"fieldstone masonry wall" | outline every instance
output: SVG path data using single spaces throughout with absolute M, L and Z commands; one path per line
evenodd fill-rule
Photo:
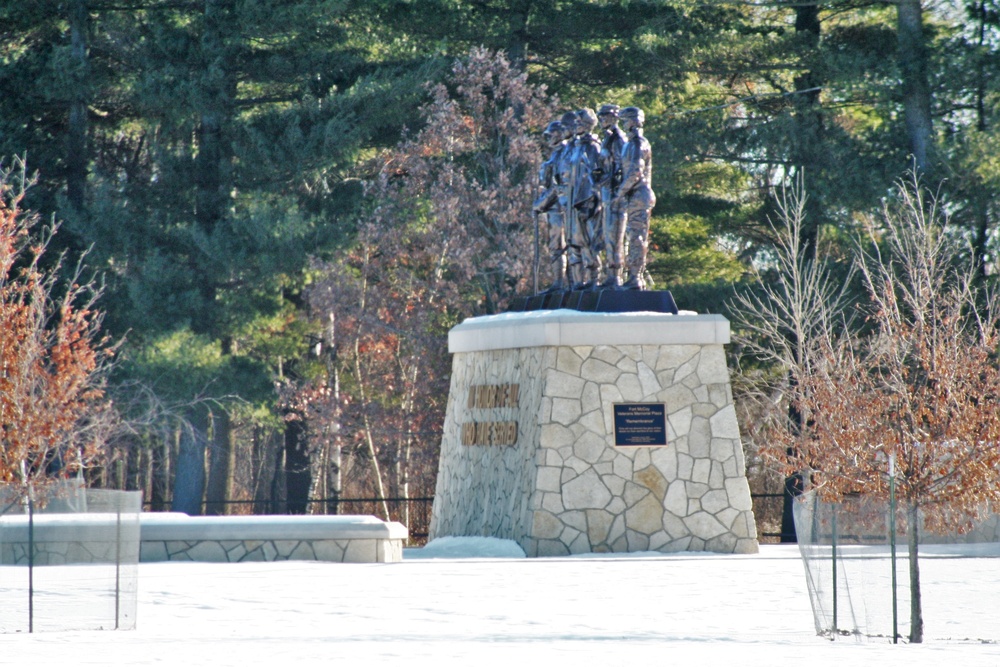
M 229 562 L 300 560 L 353 563 L 388 563 L 402 561 L 403 544 L 408 536 L 406 528 L 399 523 L 380 521 L 377 517 L 345 515 L 191 517 L 178 513 L 138 513 L 141 497 L 136 501 L 136 511 L 122 519 L 113 514 L 36 514 L 33 535 L 35 565 L 92 563 L 184 561 Z M 0 517 L 0 564 L 22 565 L 28 563 L 28 517 L 24 515 Z
M 471 319 L 452 331 L 453 370 L 430 537 L 450 535 L 487 535 L 516 540 L 529 556 L 558 556 L 572 553 L 705 550 L 730 553 L 756 553 L 757 541 L 742 450 L 723 349 L 728 339 L 728 322 L 719 316 L 590 314 L 552 311 Z M 664 447 L 614 446 L 613 412 L 615 403 L 659 403 L 665 406 L 668 445 Z M 519 384 L 518 406 L 485 410 L 470 408 L 469 392 L 476 386 Z M 517 422 L 517 440 L 512 444 L 463 444 L 461 433 L 473 424 L 488 432 L 488 424 Z
M 144 513 L 141 518 L 141 562 L 177 561 L 228 562 L 299 560 L 352 563 L 388 563 L 401 561 L 403 545 L 408 536 L 406 528 L 397 522 L 386 522 L 372 516 L 342 515 L 315 515 L 293 516 L 268 515 L 248 516 L 189 516 L 176 513 Z
M 524 547 L 524 538 L 532 533 L 532 501 L 535 493 L 538 464 L 535 443 L 540 441 L 542 425 L 535 416 L 540 412 L 545 368 L 553 366 L 556 350 L 552 348 L 533 347 L 517 349 L 481 351 L 454 355 L 451 382 L 434 506 L 432 512 L 431 536 L 496 536 L 517 541 Z M 461 435 L 464 424 L 499 423 L 517 421 L 517 436 L 514 445 L 463 445 Z M 473 386 L 519 384 L 519 406 L 487 409 L 469 408 L 467 397 Z

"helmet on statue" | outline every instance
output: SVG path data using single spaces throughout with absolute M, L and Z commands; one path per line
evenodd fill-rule
M 640 108 L 632 106 L 621 110 L 619 114 L 620 119 L 625 120 L 630 120 L 638 127 L 643 127 L 644 123 L 644 113 Z

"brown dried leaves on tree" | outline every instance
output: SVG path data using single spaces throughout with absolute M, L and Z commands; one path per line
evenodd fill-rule
M 758 397 L 758 422 L 747 425 L 762 455 L 783 474 L 807 473 L 812 488 L 831 501 L 852 493 L 887 495 L 888 456 L 895 455 L 899 498 L 915 502 L 925 511 L 928 527 L 954 529 L 956 512 L 970 520 L 1000 498 L 1000 377 L 997 358 L 1000 309 L 992 292 L 976 284 L 976 275 L 961 244 L 948 234 L 936 203 L 927 199 L 918 182 L 901 183 L 896 198 L 888 202 L 878 219 L 869 220 L 855 257 L 855 273 L 838 282 L 825 268 L 822 257 L 812 260 L 796 253 L 805 207 L 802 193 L 786 193 L 781 210 L 783 224 L 776 227 L 776 280 L 762 285 L 760 292 L 743 295 L 735 305 L 744 346 L 759 358 L 786 371 Z M 852 308 L 843 285 L 859 275 L 865 298 Z
M 926 528 L 936 532 L 965 528 L 987 508 L 1000 502 L 1000 374 L 997 357 L 1000 309 L 991 294 L 976 286 L 973 268 L 956 243 L 947 234 L 935 202 L 927 200 L 917 182 L 901 185 L 898 199 L 868 226 L 868 238 L 859 252 L 857 264 L 869 301 L 863 307 L 871 333 L 865 336 L 823 337 L 813 349 L 809 373 L 802 374 L 792 395 L 802 419 L 792 428 L 776 429 L 772 458 L 782 462 L 786 472 L 809 470 L 813 486 L 829 499 L 855 492 L 887 497 L 888 457 L 895 456 L 897 492 L 902 502 L 921 508 Z
M 41 264 L 53 227 L 34 233 L 38 218 L 20 209 L 28 186 L 22 161 L 15 160 L 12 167 L 0 168 L 0 368 L 0 483 L 14 483 L 23 488 L 38 489 L 53 477 L 68 476 L 84 468 L 98 452 L 100 438 L 95 430 L 108 406 L 101 377 L 111 351 L 99 337 L 100 315 L 93 307 L 96 296 L 90 285 L 74 283 L 60 290 L 56 276 L 57 268 Z
M 899 185 L 898 196 L 887 204 L 878 220 L 869 220 L 854 260 L 864 288 L 860 322 L 849 322 L 842 294 L 818 263 L 788 254 L 795 247 L 803 207 L 786 207 L 779 289 L 764 288 L 765 297 L 743 297 L 750 346 L 788 372 L 780 389 L 768 395 L 785 397 L 771 403 L 758 438 L 760 454 L 786 475 L 803 474 L 808 488 L 833 503 L 849 497 L 887 499 L 889 492 L 889 460 L 893 459 L 902 526 L 907 535 L 910 570 L 910 642 L 922 642 L 923 628 L 918 560 L 919 532 L 955 533 L 970 528 L 986 511 L 1000 509 L 1000 372 L 998 368 L 1000 305 L 989 288 L 979 285 L 971 255 L 950 235 L 936 202 L 927 198 L 917 179 Z M 870 514 L 871 526 L 884 525 L 883 518 Z
M 382 461 L 387 493 L 395 494 L 411 482 L 430 494 L 448 389 L 447 330 L 465 317 L 501 310 L 511 295 L 527 291 L 534 251 L 534 225 L 531 212 L 542 145 L 537 132 L 557 114 L 542 88 L 530 85 L 523 73 L 515 70 L 503 55 L 479 49 L 455 64 L 447 81 L 430 87 L 431 101 L 419 112 L 419 130 L 371 163 L 372 178 L 366 183 L 371 209 L 360 225 L 355 244 L 343 259 L 316 266 L 321 275 L 310 290 L 310 306 L 318 314 L 334 313 L 340 389 L 336 418 L 341 421 L 339 438 L 363 457 Z M 321 431 L 320 417 L 314 414 L 310 430 Z
M 432 100 L 421 112 L 422 129 L 378 160 L 376 177 L 369 183 L 369 194 L 375 205 L 370 221 L 361 228 L 361 240 L 382 255 L 388 254 L 403 266 L 400 273 L 414 279 L 404 287 L 415 291 L 410 301 L 421 305 L 433 302 L 460 315 L 496 312 L 514 292 L 524 293 L 530 279 L 534 248 L 531 204 L 535 193 L 537 168 L 542 159 L 539 130 L 557 114 L 542 87 L 530 86 L 524 73 L 514 69 L 502 54 L 475 48 L 467 59 L 455 63 L 449 81 L 431 87 Z

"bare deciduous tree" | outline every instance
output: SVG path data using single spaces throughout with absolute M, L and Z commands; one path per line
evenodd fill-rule
M 897 196 L 888 202 L 879 216 L 866 222 L 867 238 L 859 244 L 856 261 L 867 296 L 865 331 L 836 336 L 823 333 L 830 322 L 829 313 L 812 315 L 823 327 L 814 330 L 816 344 L 799 349 L 806 355 L 794 369 L 797 378 L 787 397 L 801 417 L 794 423 L 775 409 L 761 453 L 787 473 L 804 472 L 812 488 L 823 497 L 834 501 L 852 493 L 884 498 L 888 493 L 888 460 L 895 459 L 897 491 L 906 511 L 911 597 L 909 641 L 922 642 L 923 630 L 917 545 L 921 529 L 935 532 L 964 529 L 987 508 L 1000 505 L 1000 373 L 997 362 L 999 310 L 994 296 L 976 289 L 974 264 L 958 242 L 948 236 L 943 214 L 916 179 L 899 184 Z M 788 307 L 774 307 L 773 302 L 744 300 L 744 307 L 757 306 L 756 315 L 777 319 L 792 327 Z M 771 359 L 788 359 L 777 346 Z
M 414 489 L 432 492 L 451 365 L 446 349 L 447 329 L 465 317 L 499 311 L 513 294 L 526 291 L 531 275 L 534 231 L 531 209 L 542 146 L 536 133 L 556 115 L 551 101 L 501 54 L 475 48 L 468 57 L 455 63 L 448 81 L 431 87 L 431 102 L 421 111 L 420 128 L 395 148 L 375 158 L 367 188 L 371 209 L 352 248 L 336 262 L 316 264 L 316 279 L 309 292 L 310 307 L 321 321 L 332 315 L 337 327 L 327 344 L 335 351 L 335 368 L 310 385 L 297 386 L 293 403 L 300 406 L 316 445 L 314 460 L 323 460 L 330 446 L 363 463 L 371 473 L 363 480 L 343 480 L 379 494 L 409 497 Z M 344 460 L 345 473 L 353 467 Z

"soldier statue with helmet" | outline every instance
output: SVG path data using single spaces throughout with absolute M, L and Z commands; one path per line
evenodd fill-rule
M 577 167 L 575 142 L 577 117 L 575 112 L 570 111 L 563 114 L 559 122 L 562 129 L 564 146 L 559 154 L 555 172 L 558 205 L 561 212 L 564 236 L 566 244 L 565 251 L 567 266 L 566 272 L 567 278 L 566 289 L 570 289 L 579 278 L 579 256 L 575 262 L 572 242 L 577 224 L 577 219 L 573 205 L 575 198 L 576 175 Z
M 537 216 L 536 221 L 547 233 L 547 242 L 553 278 L 552 283 L 545 293 L 567 290 L 569 284 L 567 278 L 566 238 L 564 227 L 564 214 L 559 205 L 559 195 L 557 181 L 559 164 L 567 145 L 562 124 L 558 121 L 551 121 L 542 134 L 550 151 L 550 157 L 540 165 L 538 180 L 539 193 L 533 205 L 533 212 Z
M 634 106 L 621 109 L 615 104 L 603 104 L 596 115 L 592 109 L 566 112 L 560 120 L 549 123 L 543 135 L 551 152 L 539 171 L 540 192 L 532 208 L 548 230 L 548 247 L 554 278 L 546 293 L 568 290 L 601 289 L 644 290 L 651 213 L 656 201 L 651 185 L 652 165 L 650 144 L 643 134 L 644 111 Z M 600 140 L 591 132 L 600 120 L 604 135 Z M 604 280 L 600 281 L 602 252 L 606 266 Z
M 568 240 L 570 251 L 570 265 L 579 264 L 574 278 L 574 289 L 594 289 L 599 285 L 601 266 L 599 250 L 603 244 L 603 234 L 601 224 L 599 190 L 594 186 L 593 173 L 598 164 L 600 155 L 600 144 L 596 135 L 591 132 L 597 126 L 597 116 L 592 109 L 586 108 L 575 112 L 577 116 L 574 159 L 576 164 L 573 207 L 575 219 L 573 234 Z
M 625 262 L 629 277 L 622 289 L 645 289 L 644 278 L 649 239 L 650 215 L 656 199 L 651 187 L 652 165 L 650 144 L 643 134 L 644 112 L 636 107 L 627 107 L 619 112 L 620 120 L 628 139 L 622 154 L 622 181 L 618 192 L 611 204 L 624 207 L 626 219 L 625 230 L 628 248 Z
M 599 190 L 602 206 L 601 214 L 603 234 L 602 243 L 605 260 L 605 278 L 601 285 L 602 289 L 616 289 L 622 285 L 622 271 L 624 260 L 624 209 L 621 204 L 615 205 L 615 198 L 620 187 L 622 176 L 622 152 L 628 139 L 618 126 L 620 106 L 613 104 L 602 104 L 597 113 L 598 119 L 603 131 L 598 165 L 593 174 L 595 185 Z

